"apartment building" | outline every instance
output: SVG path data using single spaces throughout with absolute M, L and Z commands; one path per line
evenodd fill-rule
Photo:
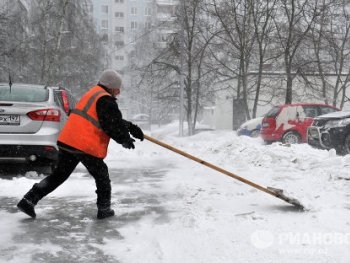
M 175 11 L 179 0 L 91 0 L 89 10 L 95 22 L 96 28 L 105 44 L 107 48 L 107 52 L 105 56 L 106 60 L 106 66 L 114 68 L 122 72 L 128 64 L 128 55 L 133 49 L 135 43 L 142 40 L 142 37 L 146 34 L 154 34 L 154 38 L 156 43 L 155 47 L 163 48 L 166 44 L 167 36 L 173 32 L 173 25 L 170 24 L 174 21 Z
M 175 29 L 174 23 L 176 18 L 176 9 L 179 4 L 179 0 L 159 0 L 155 1 L 155 14 L 157 27 L 156 34 L 156 41 L 155 46 L 159 48 L 165 48 L 166 46 L 169 35 L 173 34 Z

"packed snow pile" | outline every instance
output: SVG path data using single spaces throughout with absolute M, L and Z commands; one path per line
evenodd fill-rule
M 206 262 L 349 262 L 350 253 L 350 156 L 337 156 L 334 150 L 327 151 L 315 149 L 306 144 L 286 145 L 277 142 L 266 146 L 260 138 L 238 137 L 234 131 L 205 131 L 189 137 L 178 137 L 178 125 L 173 124 L 161 129 L 151 129 L 147 134 L 179 149 L 265 187 L 269 186 L 279 188 L 300 201 L 308 208 L 303 213 L 281 200 L 209 168 L 147 141 L 136 142 L 136 150 L 126 150 L 115 143 L 111 144 L 106 162 L 110 168 L 114 205 L 117 215 L 102 227 L 93 218 L 95 197 L 93 180 L 80 165 L 67 182 L 39 203 L 37 211 L 38 219 L 30 223 L 31 227 L 39 228 L 50 222 L 56 222 L 51 226 L 53 235 L 57 235 L 65 225 L 70 225 L 66 231 L 67 238 L 85 237 L 74 245 L 77 251 L 87 250 L 92 256 L 86 262 L 94 262 L 94 256 L 102 253 L 106 262 L 175 262 L 193 263 Z M 17 237 L 25 230 L 25 216 L 14 209 L 6 208 L 1 213 L 2 236 L 0 240 L 0 261 L 5 260 L 13 262 L 32 262 L 29 256 L 37 253 L 29 240 L 24 241 Z M 0 180 L 0 198 L 14 205 L 38 178 L 31 174 Z M 79 262 L 62 252 L 68 247 L 47 237 L 40 239 L 41 250 L 45 250 L 55 262 L 59 261 L 60 252 L 67 262 Z M 63 204 L 79 205 L 71 210 L 71 216 L 60 217 L 60 211 L 65 209 Z M 22 261 L 15 253 L 29 260 Z M 28 246 L 28 249 L 15 249 L 17 247 Z M 100 238 L 90 238 L 92 233 Z M 82 232 L 76 232 L 81 227 Z

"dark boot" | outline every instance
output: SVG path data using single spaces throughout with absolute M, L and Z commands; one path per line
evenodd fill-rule
M 97 209 L 98 207 L 97 218 L 99 219 L 103 219 L 109 217 L 116 215 L 115 214 L 114 210 L 110 208 L 111 204 L 111 193 L 110 189 L 106 189 L 106 191 L 96 191 L 97 195 Z
M 114 210 L 109 207 L 107 208 L 98 208 L 97 217 L 97 219 L 103 219 L 109 217 L 116 215 L 115 214 Z
M 19 209 L 20 210 L 34 219 L 36 218 L 36 214 L 34 208 L 35 206 L 42 197 L 41 196 L 37 191 L 37 190 L 33 189 L 36 187 L 34 187 L 26 194 L 25 194 L 21 201 L 17 204 L 17 206 Z

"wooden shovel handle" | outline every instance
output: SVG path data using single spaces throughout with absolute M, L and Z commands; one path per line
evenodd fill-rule
M 239 176 L 226 170 L 214 165 L 194 156 L 187 153 L 167 144 L 158 140 L 147 135 L 144 135 L 144 138 L 151 142 L 152 142 L 163 147 L 181 155 L 199 163 L 215 170 L 226 175 L 238 180 L 253 187 L 276 197 L 279 197 L 278 193 L 273 192 L 266 188 L 246 179 Z

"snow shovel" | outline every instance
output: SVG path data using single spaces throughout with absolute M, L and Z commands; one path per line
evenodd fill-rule
M 305 210 L 304 206 L 300 203 L 297 199 L 289 197 L 284 194 L 282 189 L 275 188 L 271 187 L 264 187 L 246 179 L 237 175 L 205 161 L 187 153 L 165 143 L 158 140 L 147 135 L 144 135 L 144 138 L 151 142 L 152 142 L 163 147 L 181 155 L 208 167 L 209 167 L 219 172 L 238 180 L 255 188 L 259 190 L 269 194 L 282 200 L 293 205 L 298 209 Z

